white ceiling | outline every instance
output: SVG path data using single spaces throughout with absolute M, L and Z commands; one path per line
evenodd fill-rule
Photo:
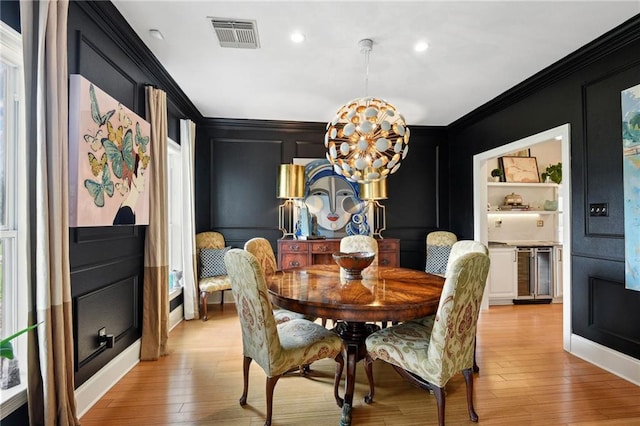
M 326 122 L 332 118 L 341 105 L 354 98 L 366 95 L 382 98 L 395 105 L 410 125 L 447 125 L 610 30 L 640 12 L 640 0 L 618 1 L 374 1 L 307 1 L 287 2 L 265 1 L 138 1 L 113 0 L 114 4 L 199 110 L 206 117 Z M 260 49 L 241 49 L 221 48 L 207 17 L 257 20 Z M 369 37 L 374 43 L 369 62 L 368 93 L 365 93 L 365 55 L 360 53 L 357 41 Z M 288 37 L 293 30 L 303 31 L 307 40 L 301 44 L 293 44 Z M 420 40 L 427 41 L 431 47 L 421 55 L 413 51 L 413 44 Z M 151 37 L 147 31 L 152 28 L 159 29 L 165 37 L 163 41 Z

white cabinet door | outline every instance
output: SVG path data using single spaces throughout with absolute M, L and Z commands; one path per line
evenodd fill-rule
M 564 255 L 562 246 L 555 246 L 554 249 L 554 292 L 553 296 L 555 301 L 561 301 L 563 294 L 563 255 Z
M 509 248 L 489 248 L 489 254 L 491 263 L 488 281 L 489 299 L 489 305 L 512 304 L 517 292 L 517 263 L 516 250 L 513 246 Z

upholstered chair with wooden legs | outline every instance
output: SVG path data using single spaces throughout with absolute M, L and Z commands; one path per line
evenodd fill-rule
M 245 250 L 231 248 L 225 256 L 225 263 L 232 286 L 232 291 L 241 325 L 243 346 L 243 393 L 240 399 L 240 405 L 244 406 L 247 400 L 250 363 L 255 360 L 264 371 L 267 377 L 266 384 L 266 397 L 267 409 L 265 426 L 270 426 L 272 418 L 272 407 L 274 388 L 279 378 L 293 368 L 326 358 L 333 358 L 337 362 L 334 383 L 334 397 L 339 404 L 338 387 L 343 368 L 342 343 L 340 337 L 318 324 L 302 319 L 294 319 L 280 324 L 276 324 L 269 298 L 263 269 L 254 255 Z
M 444 276 L 450 255 L 450 252 L 453 245 L 458 239 L 454 233 L 446 231 L 434 231 L 427 234 L 426 241 L 426 251 L 425 272 L 431 273 Z
M 470 240 L 461 240 L 454 243 L 451 248 L 447 265 L 447 271 L 455 260 L 459 257 L 465 254 L 475 252 L 483 253 L 489 255 L 488 248 L 482 243 L 478 241 Z
M 266 276 L 277 271 L 277 261 L 271 245 L 267 239 L 260 237 L 256 237 L 247 241 L 244 246 L 244 249 L 254 255 L 262 267 Z M 294 319 L 306 319 L 311 321 L 315 321 L 316 317 L 310 317 L 303 314 L 294 312 L 278 307 L 274 307 L 274 317 L 277 324 Z
M 461 240 L 454 243 L 451 247 L 447 267 L 447 271 L 451 268 L 452 264 L 461 256 L 468 253 L 478 252 L 489 256 L 488 248 L 481 242 L 470 240 Z M 415 322 L 428 323 L 433 321 L 434 315 L 412 320 L 411 321 Z M 475 372 L 479 372 L 479 367 L 476 362 L 475 349 L 476 343 L 474 339 L 474 347 L 473 370 Z
M 433 391 L 438 406 L 438 425 L 445 426 L 445 385 L 457 372 L 462 372 L 466 383 L 468 411 L 471 421 L 478 422 L 478 417 L 473 406 L 473 358 L 477 321 L 490 263 L 488 255 L 475 252 L 460 256 L 453 262 L 447 275 L 436 314 L 431 322 L 426 323 L 408 322 L 377 331 L 366 338 L 367 355 L 365 359 L 365 369 L 370 381 L 370 393 L 365 398 L 365 402 L 372 402 L 374 393 L 372 362 L 377 359 L 390 363 L 401 376 L 422 389 Z
M 200 294 L 202 321 L 208 320 L 207 306 L 209 294 L 219 291 L 221 292 L 221 306 L 223 306 L 224 300 L 224 291 L 231 289 L 231 284 L 227 277 L 226 270 L 224 263 L 224 255 L 229 248 L 225 248 L 225 241 L 223 235 L 218 232 L 210 231 L 196 234 L 196 253 L 198 268 L 197 274 L 198 280 L 198 286 Z

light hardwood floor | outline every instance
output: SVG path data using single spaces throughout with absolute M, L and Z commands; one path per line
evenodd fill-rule
M 480 315 L 477 353 L 480 370 L 474 381 L 475 407 L 482 425 L 640 425 L 640 387 L 562 351 L 562 305 L 522 305 L 493 307 Z M 80 419 L 83 426 L 127 425 L 263 425 L 265 412 L 265 376 L 259 365 L 252 364 L 247 406 L 242 407 L 237 403 L 242 391 L 242 346 L 240 329 L 233 305 L 220 309 L 218 305 L 210 305 L 208 322 L 197 321 L 182 322 L 170 334 L 170 355 L 156 362 L 141 362 Z M 404 382 L 389 365 L 377 361 L 374 365 L 376 392 L 374 402 L 368 406 L 362 400 L 367 390 L 366 378 L 360 362 L 358 366 L 352 425 L 437 425 L 436 403 L 433 396 Z M 275 387 L 273 425 L 339 425 L 340 411 L 332 396 L 334 361 L 324 360 L 313 364 L 311 373 L 307 378 L 294 375 L 284 376 Z M 446 413 L 447 425 L 471 425 L 466 409 L 464 379 L 459 375 L 447 384 Z

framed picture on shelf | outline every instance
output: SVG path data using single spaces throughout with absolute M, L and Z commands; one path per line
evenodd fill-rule
M 505 156 L 512 157 L 516 156 L 519 157 L 529 157 L 531 156 L 530 149 L 523 149 L 521 150 L 512 152 L 505 155 Z
M 540 181 L 538 170 L 537 161 L 535 157 L 502 156 L 504 157 L 500 157 L 500 163 L 504 173 L 505 182 L 530 183 L 539 183 Z

